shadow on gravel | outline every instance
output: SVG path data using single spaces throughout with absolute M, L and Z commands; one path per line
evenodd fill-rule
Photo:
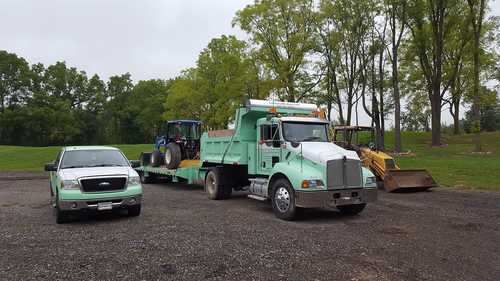
M 115 210 L 111 211 L 99 211 L 101 212 L 94 211 L 90 211 L 72 214 L 71 217 L 71 221 L 65 224 L 76 224 L 74 225 L 83 224 L 98 224 L 102 223 L 106 224 L 112 221 L 120 221 L 122 220 L 135 219 L 127 216 L 127 212 L 124 210 Z
M 338 221 L 343 221 L 343 222 L 351 220 L 355 220 L 355 219 L 360 216 L 356 215 L 342 215 L 339 211 L 335 210 L 323 209 L 300 209 L 295 220 L 298 222 L 302 221 L 307 222 Z

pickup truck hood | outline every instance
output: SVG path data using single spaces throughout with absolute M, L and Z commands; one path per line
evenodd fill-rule
M 106 176 L 123 175 L 128 177 L 131 176 L 137 176 L 137 174 L 131 167 L 127 167 L 103 167 L 81 168 L 65 169 L 61 169 L 59 173 L 60 173 L 61 179 L 66 180 L 75 180 L 84 177 Z
M 329 142 L 302 142 L 297 148 L 293 148 L 291 145 L 286 147 L 290 147 L 290 150 L 300 154 L 301 148 L 302 145 L 302 153 L 305 158 L 317 163 L 325 165 L 328 160 L 342 159 L 345 155 L 346 159 L 360 160 L 356 152 L 348 150 Z

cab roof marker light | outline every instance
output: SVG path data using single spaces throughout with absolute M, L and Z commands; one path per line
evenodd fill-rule
M 247 102 L 246 107 L 251 107 L 272 108 L 297 109 L 302 110 L 307 110 L 314 111 L 318 109 L 318 108 L 315 104 L 299 103 L 291 102 L 275 101 L 263 100 L 249 99 Z

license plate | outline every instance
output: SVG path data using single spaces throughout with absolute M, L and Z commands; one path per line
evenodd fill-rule
M 111 210 L 112 208 L 112 202 L 99 202 L 97 208 L 99 210 Z

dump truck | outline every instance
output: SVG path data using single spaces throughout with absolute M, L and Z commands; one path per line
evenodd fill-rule
M 200 156 L 198 160 L 183 160 L 177 169 L 169 169 L 165 166 L 155 167 L 144 165 L 137 169 L 143 182 L 147 182 L 156 177 L 165 177 L 175 182 L 198 183 L 203 184 L 209 199 L 220 200 L 229 198 L 234 190 L 243 190 L 248 192 L 248 198 L 271 202 L 273 211 L 277 217 L 286 220 L 294 219 L 299 208 L 337 208 L 342 214 L 356 214 L 362 211 L 367 203 L 375 201 L 377 197 L 376 178 L 370 170 L 362 167 L 360 159 L 354 151 L 347 150 L 332 143 L 329 136 L 329 121 L 319 118 L 321 114 L 317 106 L 312 104 L 259 100 L 249 100 L 244 107 L 237 109 L 234 121 L 234 129 L 211 131 L 202 133 L 200 144 Z M 141 162 L 146 163 L 151 154 L 143 153 Z
M 393 157 L 386 153 L 377 149 L 377 146 L 374 140 L 374 131 L 373 127 L 363 126 L 336 126 L 333 130 L 333 135 L 334 143 L 347 149 L 356 151 L 361 158 L 363 166 L 369 168 L 377 177 L 382 186 L 387 192 L 402 191 L 421 191 L 438 186 L 428 171 L 424 169 L 401 169 L 395 162 Z M 359 136 L 364 133 L 364 141 L 363 136 Z

